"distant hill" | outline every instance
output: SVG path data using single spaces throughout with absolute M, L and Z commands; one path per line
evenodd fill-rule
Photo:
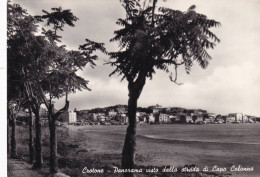
M 126 110 L 127 110 L 127 105 L 116 105 L 107 107 L 101 108 L 97 108 L 86 110 L 88 109 L 81 110 L 76 112 L 81 112 L 96 113 L 107 113 L 108 111 L 113 109 L 114 110 L 118 110 L 116 109 L 122 108 Z
M 158 105 L 154 106 L 144 107 L 138 107 L 137 110 L 139 112 L 144 112 L 148 114 L 152 113 L 154 108 L 158 108 L 159 107 L 161 111 L 160 112 L 164 113 L 168 112 L 168 113 L 172 112 L 173 113 L 198 113 L 198 112 L 206 114 L 207 112 L 206 110 L 198 109 L 189 109 L 177 107 L 164 107 Z M 111 106 L 100 108 L 86 109 L 78 111 L 76 111 L 80 114 L 89 113 L 108 113 L 108 111 L 112 110 L 116 111 L 123 110 L 127 111 L 128 106 L 126 105 L 122 105 L 118 104 L 118 105 Z

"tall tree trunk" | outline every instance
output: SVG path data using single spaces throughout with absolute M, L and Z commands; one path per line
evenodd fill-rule
M 133 98 L 129 96 L 128 105 L 128 122 L 129 124 L 126 133 L 126 135 L 123 149 L 122 156 L 122 168 L 125 169 L 133 169 L 135 164 L 135 155 L 136 137 L 136 116 L 137 102 L 137 98 Z M 126 176 L 134 176 L 130 173 L 128 174 L 124 175 Z
M 131 169 L 135 168 L 135 156 L 136 136 L 136 119 L 137 101 L 142 91 L 144 84 L 145 86 L 145 81 L 146 75 L 145 73 L 141 73 L 135 82 L 129 82 L 128 87 L 129 92 L 128 109 L 128 122 L 129 124 L 127 128 L 125 140 L 122 155 L 122 168 L 125 169 Z M 124 177 L 132 177 L 135 175 L 132 173 L 124 173 Z
M 43 164 L 42 153 L 42 142 L 41 129 L 41 125 L 39 113 L 39 109 L 38 109 L 34 112 L 35 116 L 35 126 L 36 130 L 35 141 L 35 162 L 34 167 L 37 168 L 41 168 Z
M 66 98 L 66 102 L 64 108 L 60 109 L 59 111 L 54 114 L 54 105 L 52 104 L 49 105 L 48 110 L 49 129 L 50 131 L 50 173 L 53 174 L 57 172 L 58 171 L 57 156 L 57 140 L 56 129 L 56 125 L 55 123 L 58 117 L 63 113 L 67 111 L 68 111 L 69 106 L 69 102 L 67 99 L 67 95 Z
M 17 154 L 16 139 L 16 116 L 14 115 L 10 115 L 12 116 L 11 123 L 12 128 L 11 137 L 11 158 L 17 158 Z
M 57 139 L 56 132 L 55 117 L 54 119 L 52 116 L 51 121 L 49 125 L 50 133 L 50 173 L 53 174 L 57 172 L 58 171 L 57 162 Z
M 30 163 L 33 163 L 34 161 L 34 154 L 33 139 L 33 118 L 31 108 L 29 108 L 29 117 L 30 115 L 29 120 L 29 149 Z

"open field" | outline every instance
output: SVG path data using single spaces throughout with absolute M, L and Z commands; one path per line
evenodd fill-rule
M 221 168 L 226 168 L 225 176 L 231 174 L 236 177 L 258 177 L 260 173 L 260 156 L 259 152 L 260 146 L 259 138 L 260 134 L 260 124 L 229 124 L 207 125 L 182 125 L 173 124 L 169 125 L 138 125 L 137 130 L 136 163 L 139 168 L 150 168 L 157 167 L 162 169 L 166 166 L 173 166 L 181 168 L 186 165 L 196 165 L 201 169 L 207 165 L 210 171 L 216 165 Z M 81 172 L 84 167 L 100 169 L 110 170 L 114 167 L 120 168 L 121 156 L 125 136 L 126 126 L 121 125 L 111 126 L 94 125 L 96 126 L 78 126 L 58 127 L 57 133 L 58 137 L 58 162 L 60 171 L 72 177 L 95 176 L 100 177 L 105 174 L 85 174 Z M 28 127 L 17 126 L 17 149 L 19 154 L 24 158 L 24 162 L 28 162 Z M 48 173 L 49 153 L 49 138 L 48 127 L 43 127 L 42 133 L 43 137 L 43 146 L 44 168 L 37 173 L 45 177 Z M 230 172 L 230 167 L 234 165 L 244 167 L 254 167 L 254 172 Z M 178 177 L 195 176 L 190 173 L 186 174 L 167 173 L 167 177 Z M 8 176 L 15 177 L 18 169 L 12 174 L 14 164 L 8 167 L 10 171 Z M 209 175 L 198 173 L 197 177 L 217 177 L 212 173 Z M 111 172 L 104 176 L 122 176 L 119 174 L 115 174 Z M 137 177 L 142 177 L 154 176 L 155 175 L 141 174 Z M 166 177 L 166 173 L 157 175 L 157 176 Z M 29 170 L 26 174 L 36 173 Z
M 260 155 L 259 151 L 260 147 L 260 124 L 230 124 L 208 125 L 174 125 L 140 125 L 137 129 L 137 146 L 136 150 L 137 164 L 143 166 L 166 166 L 171 165 L 179 167 L 181 166 L 194 164 L 202 169 L 203 167 L 208 166 L 210 170 L 215 165 L 227 169 L 227 173 L 231 173 L 230 168 L 234 165 L 244 167 L 254 167 L 254 172 L 232 172 L 232 176 L 259 176 L 260 172 Z M 80 147 L 87 149 L 92 153 L 98 157 L 115 157 L 112 159 L 105 159 L 109 162 L 116 164 L 120 164 L 120 155 L 122 150 L 126 126 L 87 126 L 81 127 L 69 126 L 70 134 L 77 137 L 77 136 L 84 137 L 87 141 L 80 142 Z

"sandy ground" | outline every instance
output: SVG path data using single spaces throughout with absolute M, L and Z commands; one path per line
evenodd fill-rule
M 259 130 L 251 134 L 247 132 L 245 136 L 241 136 L 240 133 L 247 130 L 243 126 L 241 131 L 239 127 L 233 127 L 229 130 L 222 130 L 230 133 L 226 136 L 216 133 L 220 130 L 208 131 L 208 127 L 206 127 L 207 133 L 211 133 L 214 138 L 206 139 L 209 136 L 204 136 L 203 127 L 199 127 L 201 133 L 198 133 L 192 137 L 188 138 L 190 132 L 191 127 L 185 127 L 179 134 L 183 133 L 183 135 L 177 135 L 170 136 L 168 135 L 172 132 L 167 129 L 172 128 L 180 128 L 177 126 L 173 127 L 162 126 L 158 125 L 154 126 L 146 125 L 151 127 L 138 126 L 137 130 L 136 163 L 139 165 L 166 166 L 171 165 L 177 167 L 187 165 L 195 164 L 201 169 L 207 166 L 211 169 L 216 165 L 221 168 L 226 168 L 227 170 L 226 174 L 232 174 L 232 176 L 241 177 L 249 176 L 254 177 L 260 176 L 260 153 L 259 155 L 260 144 L 255 138 L 260 135 Z M 71 133 L 74 135 L 80 133 L 80 136 L 87 136 L 87 142 L 81 142 L 80 146 L 88 149 L 95 154 L 99 155 L 106 154 L 113 154 L 117 156 L 117 160 L 120 161 L 120 157 L 123 146 L 126 126 L 92 126 L 78 127 L 70 126 Z M 237 166 L 254 168 L 254 172 L 230 172 L 230 168 L 234 165 Z M 172 133 L 176 133 L 175 129 Z M 196 134 L 196 130 L 192 133 Z M 240 135 L 240 139 L 236 137 Z M 164 135 L 164 129 L 166 133 Z

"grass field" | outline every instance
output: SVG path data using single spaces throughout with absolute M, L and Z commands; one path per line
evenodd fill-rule
M 179 167 L 194 164 L 202 169 L 203 167 L 208 166 L 210 170 L 216 165 L 219 167 L 228 169 L 226 173 L 232 174 L 232 176 L 260 176 L 260 155 L 259 151 L 260 147 L 260 124 L 230 124 L 208 125 L 176 125 L 142 125 L 138 126 L 137 131 L 136 164 L 143 166 L 167 166 L 171 165 Z M 120 159 L 125 133 L 126 126 L 92 126 L 78 127 L 70 126 L 70 133 L 73 134 L 75 141 L 79 137 L 84 137 L 87 141 L 78 142 L 82 148 L 88 149 L 91 153 L 105 161 L 106 160 L 111 164 L 120 165 Z M 230 168 L 234 165 L 237 166 L 254 168 L 254 172 L 230 172 Z

